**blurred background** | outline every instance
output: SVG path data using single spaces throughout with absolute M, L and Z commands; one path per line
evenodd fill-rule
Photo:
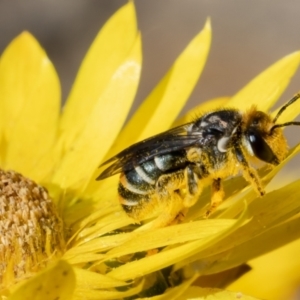
M 294 0 L 287 2 L 279 0 L 225 0 L 150 0 L 135 0 L 139 28 L 142 34 L 143 50 L 143 66 L 140 84 L 131 113 L 132 113 L 164 75 L 182 50 L 203 27 L 206 19 L 211 18 L 213 33 L 212 45 L 208 60 L 200 79 L 182 114 L 191 108 L 203 101 L 222 96 L 232 96 L 263 70 L 284 56 L 300 49 L 300 1 Z M 57 70 L 61 81 L 63 102 L 66 99 L 83 57 L 101 27 L 114 12 L 128 1 L 126 0 L 40 0 L 16 0 L 12 1 L 0 0 L 0 54 L 12 39 L 25 30 L 30 31 L 46 50 Z M 299 70 L 277 105 L 284 103 L 300 90 L 300 72 Z M 299 127 L 290 127 L 285 131 L 291 147 L 299 141 Z M 289 166 L 289 174 L 299 175 L 300 159 Z
M 135 0 L 139 28 L 142 34 L 143 48 L 143 67 L 140 85 L 133 110 L 143 100 L 165 73 L 188 43 L 202 28 L 207 17 L 211 17 L 213 33 L 212 48 L 204 72 L 184 111 L 203 101 L 221 96 L 230 96 L 234 94 L 260 72 L 283 56 L 300 49 L 300 1 L 294 0 L 287 1 L 277 0 L 214 0 Z M 24 30 L 30 31 L 46 50 L 57 70 L 61 80 L 63 99 L 66 99 L 82 59 L 98 31 L 110 16 L 127 1 L 123 0 L 92 0 L 88 1 L 76 0 L 16 0 L 12 1 L 0 0 L 0 54 L 10 41 Z M 300 72 L 299 70 L 279 103 L 283 103 L 300 89 Z M 291 146 L 300 141 L 299 127 L 286 130 Z M 300 163 L 298 158 L 285 171 L 286 177 L 299 175 Z
M 155 85 L 160 80 L 179 54 L 193 37 L 201 30 L 208 16 L 212 19 L 213 39 L 210 55 L 202 76 L 186 108 L 190 108 L 202 101 L 219 96 L 233 95 L 251 79 L 275 61 L 292 52 L 300 49 L 300 2 L 296 0 L 291 0 L 287 2 L 279 0 L 229 0 L 225 1 L 221 0 L 210 1 L 206 0 L 135 0 L 138 20 L 138 25 L 142 33 L 143 47 L 143 67 L 140 87 L 136 99 L 136 103 L 142 101 Z M 127 2 L 122 0 L 93 0 L 89 1 L 75 0 L 44 0 L 40 1 L 32 0 L 16 0 L 12 1 L 0 0 L 0 53 L 6 45 L 23 30 L 28 30 L 39 40 L 57 69 L 62 83 L 63 99 L 67 96 L 81 61 L 98 31 L 109 17 L 121 6 Z M 294 93 L 300 90 L 300 71 L 291 84 L 281 101 L 289 99 Z

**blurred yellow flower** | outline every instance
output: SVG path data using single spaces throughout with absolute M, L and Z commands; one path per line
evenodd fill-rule
M 137 230 L 131 219 L 122 211 L 117 199 L 117 176 L 109 178 L 102 182 L 95 182 L 101 162 L 131 144 L 174 126 L 175 119 L 189 97 L 204 67 L 210 46 L 211 30 L 209 21 L 179 56 L 169 71 L 149 95 L 126 126 L 122 128 L 138 87 L 141 67 L 141 39 L 137 27 L 133 2 L 129 2 L 113 15 L 100 31 L 83 61 L 65 106 L 60 113 L 60 86 L 56 72 L 44 51 L 30 34 L 25 32 L 12 41 L 0 58 L 0 127 L 1 133 L 0 164 L 2 169 L 16 172 L 1 171 L 1 200 L 5 201 L 1 210 L 2 234 L 0 245 L 1 257 L 0 272 L 2 297 L 12 299 L 132 299 L 147 297 L 153 299 L 226 299 L 254 299 L 241 293 L 220 290 L 240 276 L 228 276 L 229 269 L 241 271 L 247 261 L 298 238 L 299 219 L 296 215 L 299 210 L 299 182 L 295 181 L 276 191 L 269 192 L 263 199 L 259 198 L 240 176 L 225 181 L 227 200 L 208 220 L 200 219 L 209 200 L 209 192 L 205 189 L 199 202 L 190 210 L 184 223 L 145 232 Z M 262 111 L 268 111 L 283 92 L 299 65 L 300 53 L 296 52 L 280 60 L 263 72 L 233 97 L 217 99 L 201 105 L 176 123 L 185 122 L 196 111 L 224 106 L 236 107 L 243 110 L 254 104 Z M 268 184 L 285 163 L 298 153 L 300 146 L 291 150 L 287 159 L 279 166 L 271 170 L 263 169 L 259 171 L 264 184 Z M 300 108 L 300 102 L 296 104 L 281 117 L 281 121 L 289 121 L 295 118 Z M 9 220 L 4 218 L 9 210 Z

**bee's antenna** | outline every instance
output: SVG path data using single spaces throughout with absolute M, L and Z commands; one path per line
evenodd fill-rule
M 278 124 L 275 125 L 271 128 L 270 133 L 272 133 L 272 132 L 275 128 L 284 127 L 292 125 L 300 126 L 300 122 L 286 122 L 288 123 Z
M 273 123 L 276 123 L 277 120 L 287 107 L 289 106 L 300 98 L 300 93 L 298 93 L 292 98 L 283 106 L 281 108 L 273 120 Z M 272 129 L 278 127 L 282 127 L 291 125 L 298 125 L 300 124 L 295 124 L 294 123 L 298 123 L 296 122 L 290 122 L 288 123 L 282 124 L 279 126 L 275 125 L 275 127 L 274 125 Z M 292 123 L 293 123 L 293 124 L 290 124 Z

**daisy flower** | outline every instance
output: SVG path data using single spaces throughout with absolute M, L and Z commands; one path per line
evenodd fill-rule
M 300 53 L 296 52 L 281 59 L 259 75 L 232 97 L 215 99 L 199 106 L 179 120 L 174 121 L 188 99 L 203 69 L 209 50 L 211 38 L 210 22 L 208 20 L 203 29 L 186 47 L 163 78 L 124 127 L 124 123 L 138 87 L 142 61 L 140 33 L 137 28 L 134 6 L 131 1 L 114 14 L 102 28 L 85 56 L 65 105 L 61 110 L 59 79 L 51 62 L 42 48 L 29 32 L 22 33 L 9 44 L 0 58 L 0 165 L 1 217 L 0 263 L 1 296 L 5 299 L 204 299 L 255 299 L 240 292 L 227 291 L 226 287 L 248 269 L 246 262 L 299 238 L 299 181 L 293 181 L 278 190 L 270 191 L 260 199 L 242 177 L 229 178 L 225 183 L 227 199 L 208 220 L 201 218 L 210 199 L 209 190 L 205 189 L 196 205 L 192 207 L 183 223 L 167 227 L 142 232 L 143 224 L 135 224 L 125 213 L 118 202 L 117 189 L 118 179 L 116 175 L 98 183 L 99 165 L 105 160 L 131 144 L 177 125 L 187 122 L 195 112 L 229 106 L 244 110 L 253 104 L 263 111 L 268 111 L 282 94 L 299 65 Z M 288 157 L 278 166 L 271 170 L 263 168 L 258 171 L 266 186 L 283 166 L 297 154 L 300 148 L 297 146 L 290 150 Z M 300 101 L 282 115 L 281 121 L 291 121 L 298 115 Z

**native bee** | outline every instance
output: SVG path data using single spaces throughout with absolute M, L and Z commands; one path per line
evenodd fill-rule
M 223 200 L 224 196 L 221 180 L 241 172 L 243 176 L 253 187 L 259 196 L 263 196 L 265 192 L 255 168 L 251 167 L 254 161 L 261 161 L 271 166 L 276 166 L 285 158 L 288 148 L 287 143 L 282 131 L 282 127 L 293 125 L 300 125 L 300 122 L 289 122 L 281 124 L 276 123 L 278 119 L 285 109 L 300 98 L 300 94 L 297 94 L 280 109 L 273 120 L 269 114 L 252 107 L 246 112 L 228 108 L 215 110 L 202 115 L 194 121 L 169 130 L 132 145 L 101 165 L 111 164 L 100 175 L 96 180 L 101 180 L 110 176 L 121 173 L 119 182 L 118 191 L 120 202 L 127 214 L 138 222 L 162 204 L 164 210 L 155 221 L 153 226 L 158 227 L 170 224 L 180 213 L 193 205 L 198 200 L 206 180 L 211 182 L 212 191 L 211 206 L 205 215 L 209 216 Z

